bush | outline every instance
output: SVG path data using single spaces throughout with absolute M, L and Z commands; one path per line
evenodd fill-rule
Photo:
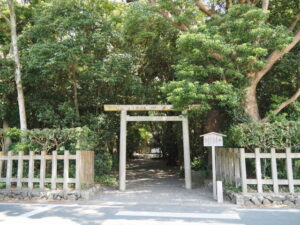
M 10 150 L 15 152 L 28 150 L 37 152 L 42 151 L 61 151 L 68 150 L 74 153 L 77 150 L 95 150 L 94 138 L 95 140 L 95 135 L 89 128 L 85 127 L 77 127 L 79 128 L 51 129 L 34 129 L 30 130 L 22 131 L 16 128 L 12 128 L 5 132 L 3 136 L 7 136 L 11 138 L 13 142 L 10 146 Z
M 97 153 L 95 156 L 95 171 L 96 171 L 98 175 L 108 174 L 112 169 L 113 162 L 112 160 L 112 156 L 110 154 L 106 153 Z
M 195 171 L 205 170 L 207 169 L 202 160 L 200 157 L 196 157 L 192 162 L 191 165 L 191 169 Z
M 300 123 L 295 121 L 291 121 L 287 122 L 262 123 L 240 124 L 231 128 L 230 133 L 228 136 L 230 140 L 232 146 L 238 147 L 253 148 L 258 147 L 267 149 L 268 148 L 278 148 L 295 147 L 300 145 Z

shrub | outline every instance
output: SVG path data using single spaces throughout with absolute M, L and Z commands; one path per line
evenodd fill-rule
M 295 147 L 300 145 L 300 123 L 295 121 L 289 121 L 287 122 L 261 123 L 257 123 L 241 124 L 235 126 L 231 128 L 230 133 L 228 137 L 233 145 L 237 147 L 253 148 L 258 147 L 267 149 L 268 148 L 278 148 Z
M 89 128 L 85 127 L 77 127 L 79 128 L 51 129 L 34 129 L 30 130 L 22 131 L 16 128 L 12 128 L 5 132 L 4 131 L 4 136 L 10 137 L 14 142 L 10 145 L 10 150 L 17 152 L 18 151 L 24 151 L 26 150 L 39 152 L 40 151 L 61 151 L 68 150 L 74 152 L 77 150 L 95 150 L 94 138 L 95 140 L 95 134 Z

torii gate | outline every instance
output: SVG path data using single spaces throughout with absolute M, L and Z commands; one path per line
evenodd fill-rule
M 183 142 L 184 158 L 185 180 L 185 185 L 186 189 L 191 189 L 191 172 L 190 151 L 189 134 L 188 119 L 185 114 L 178 116 L 131 116 L 127 115 L 127 111 L 172 111 L 174 110 L 172 105 L 104 105 L 104 111 L 121 111 L 120 132 L 120 138 L 119 161 L 119 190 L 123 192 L 126 188 L 126 146 L 127 126 L 127 122 L 136 121 L 177 121 L 182 122 Z

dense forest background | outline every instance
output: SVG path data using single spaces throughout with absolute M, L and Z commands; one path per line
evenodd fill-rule
M 198 156 L 207 159 L 207 150 L 203 149 L 200 134 L 212 131 L 228 133 L 231 127 L 241 123 L 299 121 L 300 115 L 299 89 L 300 85 L 300 63 L 299 0 L 281 1 L 277 0 L 259 1 L 210 0 L 206 1 L 182 0 L 132 1 L 128 4 L 104 0 L 32 0 L 15 2 L 15 9 L 20 60 L 28 129 L 88 127 L 97 134 L 97 150 L 99 157 L 113 158 L 118 152 L 119 118 L 118 113 L 104 113 L 103 104 L 173 104 L 180 111 L 192 104 L 199 104 L 199 108 L 189 115 L 192 158 Z M 15 64 L 12 51 L 11 29 L 7 20 L 11 14 L 5 0 L 0 2 L 0 119 L 4 127 L 20 127 L 17 93 L 15 82 Z M 128 146 L 128 156 L 146 143 L 152 147 L 161 147 L 165 157 L 173 165 L 182 163 L 181 124 L 171 123 L 129 123 Z M 234 140 L 228 140 L 228 145 L 235 145 Z M 264 3 L 268 3 L 268 10 L 264 9 Z

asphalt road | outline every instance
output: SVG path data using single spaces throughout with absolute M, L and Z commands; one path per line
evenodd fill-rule
M 99 205 L 61 204 L 7 203 L 0 203 L 0 224 L 23 225 L 29 224 L 32 225 L 41 225 L 45 224 L 53 225 L 57 224 L 68 225 L 124 225 L 300 225 L 300 209 L 271 209 L 265 208 L 261 209 L 247 208 L 238 208 L 234 206 L 192 206 L 163 204 L 157 205 L 145 205 L 141 204 L 135 205 L 130 204 L 124 205 Z

